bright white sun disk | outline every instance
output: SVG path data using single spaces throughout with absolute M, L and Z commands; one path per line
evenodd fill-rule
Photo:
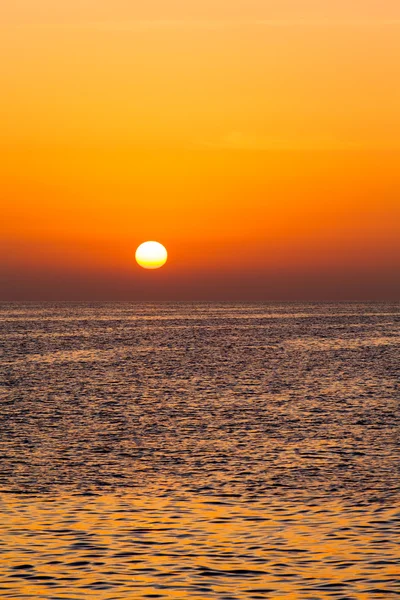
M 168 255 L 166 249 L 163 245 L 158 242 L 154 241 L 148 241 L 143 243 L 137 248 L 135 256 L 137 263 L 142 267 L 146 269 L 157 269 L 161 267 L 166 263 Z

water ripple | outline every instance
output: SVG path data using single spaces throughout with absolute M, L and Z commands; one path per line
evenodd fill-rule
M 400 312 L 399 304 L 304 305 L 134 304 L 0 304 L 1 351 L 0 384 L 0 597 L 12 599 L 39 598 L 47 600 L 158 598 L 245 600 L 265 598 L 318 599 L 398 598 L 400 594 L 399 428 Z

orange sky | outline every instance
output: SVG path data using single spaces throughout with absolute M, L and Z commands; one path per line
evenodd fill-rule
M 0 7 L 0 109 L 1 119 L 0 156 L 1 206 L 0 233 L 0 299 L 334 299 L 397 299 L 400 291 L 400 3 L 396 0 L 335 0 L 224 1 L 220 0 L 150 0 L 145 3 L 117 0 L 15 0 Z M 152 238 L 165 244 L 170 254 L 168 265 L 158 272 L 141 272 L 133 260 L 137 244 Z

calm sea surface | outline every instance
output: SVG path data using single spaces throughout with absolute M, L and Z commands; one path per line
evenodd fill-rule
M 394 304 L 96 304 L 0 304 L 0 341 L 2 348 L 0 386 L 0 598 L 58 600 L 156 598 L 241 600 L 266 598 L 309 599 L 374 599 L 400 597 L 400 459 L 399 446 L 400 304 Z

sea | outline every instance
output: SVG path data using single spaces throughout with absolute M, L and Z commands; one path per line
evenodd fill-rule
M 162 598 L 203 600 L 298 599 L 376 600 L 400 598 L 400 303 L 285 304 L 265 303 L 4 303 L 0 304 L 0 599 L 113 600 Z

